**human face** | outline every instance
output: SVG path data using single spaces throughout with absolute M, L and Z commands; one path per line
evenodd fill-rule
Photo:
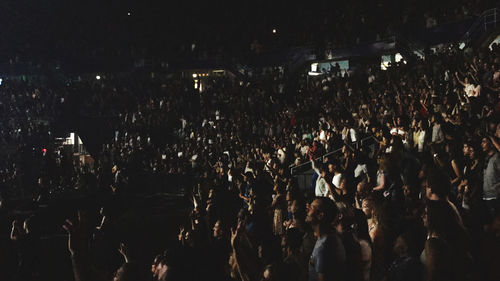
M 330 173 L 333 173 L 334 171 L 334 165 L 332 164 L 328 164 L 328 169 Z
M 321 177 L 324 178 L 326 177 L 326 171 L 322 170 L 320 173 Z
M 470 159 L 474 159 L 476 155 L 474 154 L 476 153 L 474 148 L 473 147 L 469 147 L 468 154 L 468 155 Z
M 408 197 L 410 194 L 410 189 L 408 185 L 403 185 L 403 193 L 405 197 Z
M 307 222 L 311 224 L 317 224 L 319 221 L 318 214 L 319 216 L 319 210 L 320 204 L 318 200 L 314 200 L 308 207 L 306 221 Z
M 159 259 L 157 258 L 155 258 L 152 265 L 151 270 L 152 273 L 154 278 L 157 278 L 158 276 L 158 272 L 160 267 L 159 263 Z
M 427 229 L 428 225 L 427 212 L 427 208 L 425 208 L 423 213 L 422 214 L 422 220 L 425 228 L 426 227 Z
M 481 143 L 481 147 L 484 152 L 488 152 L 490 150 L 491 146 L 490 142 L 487 138 L 483 138 Z
M 407 253 L 407 246 L 405 241 L 401 236 L 397 236 L 399 237 L 397 238 L 393 248 L 394 254 L 395 252 L 397 256 L 401 256 Z
M 469 154 L 469 146 L 465 143 L 463 146 L 463 155 L 466 156 Z
M 425 188 L 426 197 L 429 199 L 431 199 L 432 195 L 432 191 L 431 187 L 428 183 L 427 180 L 424 180 L 423 184 Z
M 339 189 L 344 190 L 346 190 L 346 185 L 347 181 L 345 178 L 341 180 L 339 184 Z
M 221 222 L 219 221 L 217 221 L 214 226 L 213 229 L 213 236 L 216 238 L 218 238 L 222 236 L 223 235 L 223 231 L 221 226 Z

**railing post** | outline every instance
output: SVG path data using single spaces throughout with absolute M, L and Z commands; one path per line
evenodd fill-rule
M 486 13 L 483 17 L 484 27 L 484 31 L 488 30 L 487 29 L 487 16 Z
M 497 10 L 495 7 L 493 11 L 494 19 L 494 26 L 496 29 L 497 25 Z

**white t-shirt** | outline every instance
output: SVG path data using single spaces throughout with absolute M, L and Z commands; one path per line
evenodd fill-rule
M 305 145 L 306 146 L 302 146 L 300 150 L 302 155 L 303 156 L 304 156 L 308 153 L 309 149 L 309 146 Z
M 356 142 L 357 140 L 357 132 L 353 129 L 351 128 L 349 131 L 351 140 L 352 142 Z
M 342 175 L 340 172 L 339 174 L 335 175 L 334 176 L 332 180 L 332 184 L 336 187 L 334 188 L 339 188 L 340 184 L 340 182 Z
M 285 156 L 286 156 L 283 148 L 279 148 L 277 152 L 278 158 L 282 165 L 285 161 Z
M 326 197 L 328 193 L 328 189 L 326 180 L 320 176 L 319 176 L 316 181 L 315 190 L 315 196 L 320 197 Z
M 362 175 L 363 174 L 368 174 L 367 165 L 365 164 L 358 164 L 354 171 L 354 177 L 356 178 Z
M 466 84 L 466 86 L 464 88 L 465 93 L 467 96 L 468 97 L 476 97 L 477 95 L 476 90 L 475 92 L 476 86 L 475 88 L 473 84 Z
M 426 133 L 425 131 L 421 131 L 420 133 L 419 131 L 417 142 L 418 152 L 423 152 L 424 148 L 425 139 Z
M 326 134 L 324 130 L 321 130 L 319 137 L 320 140 L 322 141 L 326 140 Z

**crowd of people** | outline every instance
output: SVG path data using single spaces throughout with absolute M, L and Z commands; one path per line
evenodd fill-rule
M 113 133 L 99 153 L 94 169 L 108 174 L 110 180 L 100 187 L 117 195 L 144 191 L 156 184 L 155 191 L 182 185 L 192 210 L 187 221 L 180 228 L 177 242 L 163 252 L 159 250 L 149 272 L 140 253 L 142 242 L 132 239 L 118 243 L 118 237 L 109 237 L 120 249 L 106 248 L 111 252 L 120 251 L 125 261 L 116 271 L 117 280 L 272 280 L 498 280 L 498 189 L 500 180 L 499 155 L 499 47 L 476 51 L 466 50 L 450 45 L 426 54 L 426 58 L 413 63 L 398 63 L 385 71 L 365 68 L 345 73 L 331 72 L 319 77 L 301 81 L 297 95 L 287 95 L 281 90 L 282 72 L 241 82 L 214 77 L 201 94 L 186 87 L 187 83 L 160 80 L 146 86 L 115 87 L 113 80 L 101 82 L 87 106 L 96 114 L 112 112 L 118 118 L 109 118 Z M 104 270 L 93 262 L 92 255 L 96 248 L 88 234 L 97 231 L 106 237 L 114 222 L 103 211 L 101 224 L 93 231 L 84 213 L 65 223 L 76 280 L 106 280 L 115 270 Z M 316 173 L 311 188 L 301 189 L 288 167 L 311 161 Z M 359 146 L 359 141 L 369 136 L 373 141 Z M 322 156 L 341 147 L 341 153 Z M 149 182 L 152 176 L 170 174 Z
M 156 76 L 119 78 L 110 76 L 90 81 L 76 81 L 59 85 L 8 81 L 0 86 L 0 113 L 3 118 L 0 143 L 21 153 L 16 157 L 10 156 L 1 163 L 2 196 L 27 195 L 46 202 L 55 189 L 77 189 L 87 194 L 103 194 L 115 198 L 142 193 L 183 192 L 189 213 L 176 238 L 165 250 L 163 241 L 154 241 L 157 256 L 149 259 L 142 251 L 148 234 L 119 233 L 120 212 L 107 205 L 100 210 L 82 211 L 64 223 L 75 280 L 242 280 L 498 280 L 500 222 L 498 197 L 500 192 L 500 47 L 494 44 L 491 49 L 461 49 L 453 44 L 426 53 L 422 60 L 396 63 L 385 70 L 372 66 L 361 66 L 343 73 L 335 69 L 315 77 L 300 76 L 296 92 L 286 88 L 287 75 L 279 70 L 263 75 L 242 78 L 206 77 L 202 92 L 194 88 L 192 79 Z M 97 118 L 108 131 L 94 154 L 95 162 L 90 166 L 81 166 L 59 148 L 51 145 L 52 127 L 60 117 Z M 18 280 L 36 280 L 33 243 L 38 239 L 30 226 L 34 219 L 13 222 L 10 237 L 20 253 Z M 309 186 L 300 186 L 291 168 L 310 162 L 315 174 Z M 114 266 L 99 264 L 108 258 L 119 261 Z

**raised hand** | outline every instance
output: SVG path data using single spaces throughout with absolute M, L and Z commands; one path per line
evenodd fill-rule
M 125 243 L 121 242 L 118 250 L 123 257 L 124 257 L 125 261 L 125 262 L 129 262 L 128 252 L 129 252 L 128 248 Z
M 178 239 L 179 242 L 183 242 L 185 234 L 185 231 L 184 226 L 182 226 L 179 228 Z
M 236 229 L 232 228 L 231 231 L 231 245 L 234 247 L 236 247 L 240 239 L 242 232 L 244 229 L 245 221 L 243 220 L 239 220 Z
M 67 219 L 63 227 L 69 235 L 68 240 L 68 248 L 72 256 L 88 252 L 88 244 L 89 240 L 87 220 L 86 214 L 82 211 L 78 211 L 78 217 L 76 221 L 72 221 Z

